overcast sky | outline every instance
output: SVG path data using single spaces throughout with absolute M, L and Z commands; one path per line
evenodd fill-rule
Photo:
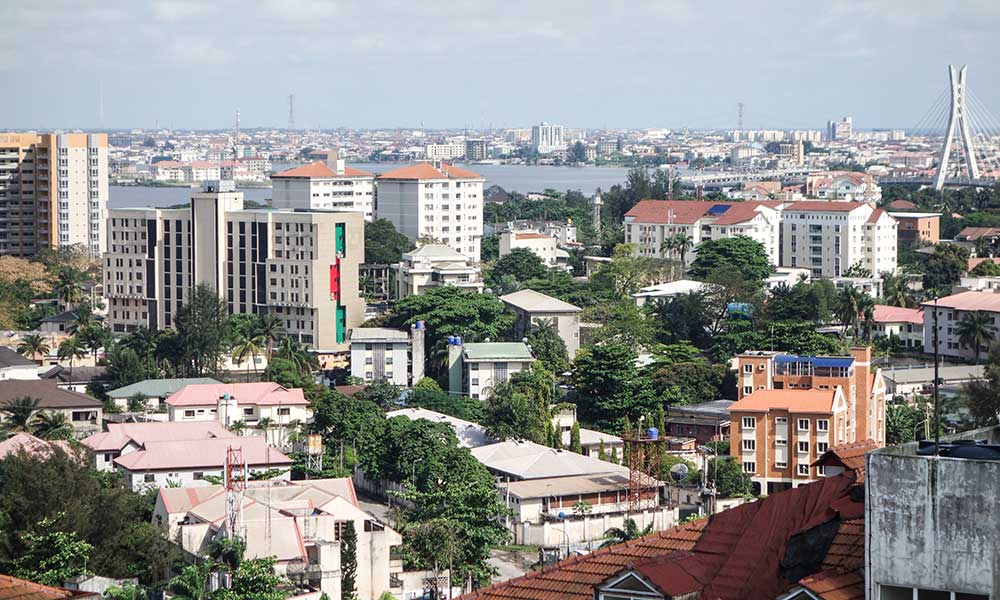
M 0 0 L 0 129 L 132 127 L 229 128 L 239 107 L 244 127 L 287 125 L 289 94 L 294 93 L 297 127 L 516 127 L 545 120 L 573 127 L 736 127 L 737 102 L 745 102 L 745 127 L 821 128 L 828 119 L 851 113 L 858 128 L 914 127 L 947 85 L 947 63 L 969 63 L 970 90 L 1000 116 L 1000 0 L 605 0 L 234 0 Z

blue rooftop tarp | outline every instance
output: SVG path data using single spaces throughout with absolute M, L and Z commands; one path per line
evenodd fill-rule
M 776 363 L 800 363 L 798 362 L 810 363 L 815 367 L 840 367 L 847 368 L 852 366 L 854 362 L 853 357 L 819 357 L 788 355 L 778 355 L 774 357 Z

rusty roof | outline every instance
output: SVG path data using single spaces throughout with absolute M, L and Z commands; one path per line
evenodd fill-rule
M 811 466 L 839 466 L 849 471 L 854 471 L 858 473 L 859 484 L 864 478 L 866 463 L 865 458 L 866 454 L 879 448 L 878 444 L 869 439 L 832 447 L 825 451 Z
M 100 598 L 99 594 L 92 593 L 47 586 L 7 575 L 0 574 L 0 600 L 58 600 L 70 598 Z
M 826 571 L 801 579 L 799 584 L 823 600 L 863 600 L 865 597 L 864 576 L 862 571 L 856 570 L 850 572 Z

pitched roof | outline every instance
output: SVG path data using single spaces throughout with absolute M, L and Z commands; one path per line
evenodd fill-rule
M 990 257 L 975 257 L 973 258 L 969 258 L 967 262 L 967 271 L 971 271 L 980 264 L 984 262 L 988 261 L 992 262 L 996 264 L 1000 264 L 1000 258 Z
M 774 598 L 795 585 L 803 576 L 814 575 L 807 570 L 838 569 L 835 565 L 851 566 L 844 553 L 854 561 L 864 561 L 864 552 L 859 550 L 856 522 L 865 516 L 861 496 L 852 496 L 856 474 L 849 472 L 790 489 L 721 512 L 708 519 L 703 519 L 585 555 L 566 559 L 553 566 L 482 589 L 462 597 L 469 600 L 589 600 L 595 597 L 594 588 L 618 574 L 631 569 L 672 597 L 700 591 L 698 597 L 725 600 L 752 598 Z
M 385 418 L 405 417 L 411 420 L 424 419 L 436 423 L 442 423 L 452 427 L 459 442 L 459 446 L 469 448 L 483 446 L 497 441 L 487 435 L 483 426 L 478 424 L 432 410 L 418 407 L 410 407 L 387 412 Z
M 489 469 L 506 474 L 519 479 L 536 479 L 585 475 L 628 473 L 628 469 L 622 466 L 565 450 L 551 448 L 527 441 L 506 441 L 470 449 L 473 456 Z
M 346 177 L 361 177 L 372 176 L 372 173 L 354 168 L 345 166 L 344 174 L 339 174 L 323 162 L 319 161 L 310 164 L 297 167 L 286 170 L 271 176 L 272 179 L 277 178 L 323 178 Z
M 289 389 L 272 382 L 253 382 L 255 383 L 211 384 L 189 384 L 166 399 L 166 404 L 176 407 L 216 405 L 220 397 L 227 394 L 236 398 L 238 404 L 275 406 L 308 405 L 301 388 L 293 388 Z
M 881 218 L 883 214 L 888 214 L 883 209 L 879 208 L 874 210 L 869 217 L 867 223 L 875 223 Z
M 875 323 L 900 323 L 923 324 L 923 309 L 905 308 L 887 305 L 874 305 L 873 315 Z
M 90 367 L 76 366 L 71 370 L 65 366 L 59 365 L 53 365 L 53 367 L 38 376 L 42 379 L 54 379 L 61 383 L 68 383 L 87 382 L 106 379 L 107 374 L 107 367 L 101 366 Z
M 551 313 L 581 312 L 581 308 L 558 299 L 528 288 L 515 292 L 500 296 L 500 300 L 515 307 L 519 308 L 528 312 L 553 312 Z
M 0 600 L 58 600 L 72 598 L 100 598 L 100 594 L 76 590 L 47 586 L 8 575 L 0 574 Z
M 440 169 L 427 162 L 422 162 L 393 170 L 379 175 L 376 179 L 385 180 L 409 180 L 432 179 L 483 179 L 482 175 L 445 163 L 440 163 Z
M 729 407 L 729 412 L 762 412 L 775 409 L 788 411 L 794 413 L 832 413 L 836 390 L 808 389 L 766 389 L 756 391 L 747 395 Z
M 220 384 L 218 380 L 206 377 L 196 378 L 178 378 L 148 379 L 108 392 L 109 397 L 117 399 L 127 399 L 138 393 L 150 398 L 165 398 L 191 384 Z
M 969 226 L 962 229 L 955 238 L 961 240 L 976 241 L 984 236 L 991 236 L 1000 235 L 1000 228 L 990 227 L 973 227 Z
M 641 200 L 623 215 L 627 218 L 632 218 L 635 222 L 642 223 L 673 224 L 694 224 L 714 206 L 730 206 L 736 203 L 726 202 L 692 201 L 662 200 L 655 200 L 647 199 Z
M 12 454 L 16 454 L 23 450 L 32 456 L 45 457 L 57 449 L 70 453 L 72 449 L 67 441 L 63 440 L 45 440 L 27 433 L 21 432 L 14 435 L 0 442 L 0 459 Z
M 784 211 L 828 212 L 848 212 L 866 205 L 861 202 L 830 201 L 798 201 L 785 204 Z
M 21 396 L 28 396 L 39 400 L 38 409 L 98 408 L 102 406 L 101 402 L 87 395 L 58 387 L 56 380 L 50 379 L 46 380 L 41 379 L 37 380 L 10 380 L 0 381 L 0 404 Z
M 866 466 L 865 457 L 867 453 L 879 449 L 878 445 L 873 440 L 863 440 L 828 448 L 811 466 L 839 466 L 847 470 L 856 471 L 859 475 L 859 480 L 863 479 Z
M 9 348 L 0 345 L 0 368 L 20 366 L 33 366 L 37 367 L 38 363 L 23 356 L 17 352 Z
M 131 441 L 140 447 L 148 442 L 210 439 L 217 438 L 232 438 L 237 436 L 224 428 L 217 420 L 208 421 L 172 422 L 114 423 L 108 425 L 108 430 L 84 438 L 81 443 L 94 451 L 114 451 L 122 449 Z
M 471 361 L 502 360 L 511 361 L 533 361 L 534 359 L 527 345 L 522 342 L 483 342 L 481 343 L 468 343 L 464 345 L 464 359 Z
M 905 200 L 901 199 L 897 199 L 890 202 L 888 205 L 889 208 L 895 210 L 908 210 L 915 209 L 918 207 L 915 203 Z
M 264 466 L 279 467 L 291 465 L 294 461 L 278 450 L 268 445 L 264 437 L 249 436 L 245 437 L 171 441 L 151 441 L 144 444 L 143 449 L 126 454 L 115 459 L 113 463 L 130 471 L 150 471 L 175 469 L 212 468 L 220 468 L 225 464 L 227 453 L 229 447 L 241 448 L 247 465 L 254 467 Z
M 379 340 L 400 341 L 404 342 L 409 340 L 409 332 L 405 330 L 377 327 L 357 327 L 350 330 L 349 335 L 349 340 L 354 341 L 374 341 Z
M 941 308 L 949 308 L 958 310 L 969 311 L 1000 312 L 1000 293 L 975 291 L 966 291 L 960 293 L 940 298 L 935 302 L 931 301 L 923 302 L 922 306 L 933 308 L 935 305 Z
M 857 570 L 845 573 L 841 573 L 837 571 L 826 571 L 801 579 L 799 584 L 823 600 L 861 600 L 865 599 L 864 574 L 860 571 Z

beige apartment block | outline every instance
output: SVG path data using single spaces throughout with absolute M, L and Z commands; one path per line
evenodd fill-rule
M 97 257 L 102 253 L 106 235 L 106 226 L 108 191 L 108 146 L 106 134 L 63 133 L 51 134 L 21 133 L 0 133 L 0 255 L 32 257 L 44 248 L 80 245 Z

